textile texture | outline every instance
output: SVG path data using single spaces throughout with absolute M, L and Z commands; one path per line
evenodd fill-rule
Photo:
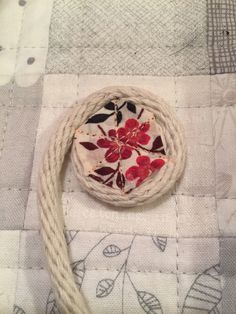
M 155 119 L 154 114 L 137 106 L 132 102 L 122 102 L 119 104 L 114 102 L 110 102 L 93 115 L 80 127 L 75 131 L 74 143 L 77 154 L 83 169 L 83 175 L 92 179 L 113 189 L 118 189 L 127 194 L 137 187 L 144 181 L 163 167 L 166 162 L 166 155 L 160 129 Z
M 235 0 L 183 0 L 149 1 L 33 0 L 5 0 L 0 3 L 0 239 L 0 313 L 40 314 L 59 313 L 53 293 L 42 245 L 36 197 L 38 169 L 49 138 L 64 114 L 75 104 L 91 93 L 103 87 L 115 85 L 131 85 L 147 89 L 165 100 L 175 111 L 184 128 L 188 148 L 186 169 L 182 178 L 173 191 L 157 202 L 131 209 L 116 209 L 89 196 L 78 183 L 69 157 L 67 155 L 62 175 L 63 205 L 65 220 L 65 234 L 75 279 L 89 306 L 91 313 L 102 314 L 137 314 L 141 313 L 188 314 L 236 314 L 236 86 L 236 54 L 235 50 L 236 18 Z M 91 142 L 105 153 L 111 147 L 86 138 L 82 142 Z M 141 165 L 134 159 L 129 167 Z M 131 118 L 132 110 L 127 110 L 127 120 Z M 94 153 L 80 145 L 86 154 Z M 133 186 L 140 177 L 128 182 Z M 129 175 L 137 176 L 136 167 Z

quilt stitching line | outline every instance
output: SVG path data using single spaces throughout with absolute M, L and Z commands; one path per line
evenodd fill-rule
M 164 237 L 168 239 L 176 239 L 176 236 L 169 235 L 166 233 L 144 233 L 134 232 L 116 231 L 112 231 L 112 232 L 112 234 L 124 236 L 128 236 L 135 235 L 141 237 L 149 237 L 151 236 Z M 227 238 L 234 239 L 236 238 L 236 235 L 220 235 L 214 234 L 216 235 L 206 235 L 186 236 L 182 235 L 178 237 L 180 239 L 178 240 L 187 239 L 193 239 L 197 240 L 202 239 L 223 239 Z M 79 228 L 77 229 L 64 229 L 67 231 L 78 231 L 84 233 L 107 233 L 111 232 L 111 231 L 107 230 L 97 230 L 83 229 Z M 40 229 L 38 228 L 25 228 L 21 230 L 23 231 L 27 231 L 32 232 L 37 231 Z M 16 231 L 20 229 L 11 229 L 7 228 L 9 229 L 4 229 L 0 230 L 0 232 L 3 231 Z
M 124 232 L 120 232 L 116 231 L 118 232 L 112 232 L 112 234 L 113 234 L 121 236 L 130 236 L 134 235 L 140 237 L 144 237 L 157 236 L 164 237 L 168 239 L 176 239 L 176 236 L 172 236 L 165 234 L 160 234 L 140 233 Z M 235 239 L 236 235 L 221 235 L 217 236 L 217 235 L 208 236 L 202 235 L 198 235 L 200 236 L 179 236 L 179 240 L 186 239 L 193 239 L 197 240 L 206 239 L 226 239 L 224 238 Z M 66 231 L 78 231 L 82 233 L 98 233 L 96 234 L 102 233 L 102 234 L 110 232 L 110 231 L 93 230 L 79 229 L 66 229 Z M 17 229 L 4 229 L 0 230 L 0 232 L 3 231 L 13 231 L 11 232 L 17 231 L 32 232 L 39 231 L 39 229 L 27 228 L 25 228 L 21 230 Z
M 128 268 L 128 270 L 126 271 L 133 273 L 138 273 L 145 274 L 145 273 L 149 274 L 153 274 L 157 273 L 165 275 L 188 275 L 190 276 L 194 275 L 198 275 L 202 273 L 202 271 L 196 272 L 191 272 L 177 271 L 179 272 L 172 271 L 168 271 L 157 269 L 153 270 L 149 269 L 136 269 Z M 0 265 L 0 269 L 9 269 L 16 270 L 14 269 L 25 270 L 29 270 L 36 271 L 43 270 L 47 271 L 47 267 L 20 267 L 14 267 L 10 266 Z M 120 271 L 120 268 L 109 268 L 103 267 L 105 268 L 99 267 L 95 267 L 93 268 L 86 268 L 86 271 L 105 271 L 116 272 Z
M 36 127 L 34 136 L 33 147 L 33 156 L 31 166 L 31 172 L 29 176 L 30 176 L 30 183 L 31 181 L 33 169 L 34 160 L 35 154 L 34 155 L 35 151 L 37 138 L 38 130 L 38 126 L 40 119 L 40 114 L 39 116 Z M 25 224 L 26 213 L 27 211 L 28 205 L 30 193 L 30 188 L 28 188 L 28 193 L 26 201 L 26 205 L 24 210 L 23 227 Z M 41 114 L 41 109 L 43 109 L 39 106 L 36 108 L 39 108 Z M 44 82 L 44 75 L 43 77 L 42 86 L 45 84 L 43 84 Z M 41 99 L 42 101 L 43 94 L 42 92 Z
M 9 88 L 8 92 L 9 94 L 9 102 L 10 106 L 5 106 L 7 109 L 5 114 L 5 118 L 3 130 L 2 139 L 0 149 L 0 159 L 2 158 L 3 148 L 4 150 L 5 139 L 7 131 L 8 122 L 9 122 L 10 111 L 8 107 L 14 107 L 13 102 L 14 85 L 14 81 L 12 78 Z M 17 60 L 17 56 L 16 54 L 16 58 Z M 16 68 L 16 63 L 15 66 Z
M 177 283 L 176 287 L 177 301 L 177 309 L 179 312 L 180 306 L 180 297 L 179 293 L 180 285 L 178 273 L 179 271 L 179 263 L 178 265 L 179 259 L 179 233 L 178 235 L 179 229 L 178 230 L 179 224 L 179 214 L 178 201 L 176 195 L 174 195 L 175 206 L 176 224 L 176 279 Z M 174 77 L 175 97 L 175 104 L 177 105 L 178 100 L 177 93 L 177 84 L 176 77 Z M 175 69 L 176 67 L 176 57 L 175 59 Z M 175 187 L 174 191 L 176 191 L 176 185 L 175 183 Z
M 12 102 L 13 100 L 13 90 L 15 85 L 14 82 L 14 77 L 16 72 L 17 64 L 20 53 L 20 47 L 18 47 L 16 52 L 15 62 L 13 79 L 12 80 Z M 23 32 L 23 23 L 25 15 L 25 5 L 22 10 L 23 10 L 21 18 L 20 26 L 20 30 L 18 38 L 18 46 L 21 40 Z M 15 289 L 14 296 L 14 303 L 12 304 L 15 304 L 16 300 L 17 290 L 17 286 L 19 278 L 19 271 L 17 268 L 16 279 Z M 20 256 L 20 244 L 22 232 L 22 230 L 20 230 L 19 239 L 18 250 L 17 265 L 19 268 Z M 25 206 L 25 210 L 26 212 L 26 208 Z
M 116 45 L 111 46 L 107 45 L 102 46 L 104 45 L 90 46 L 91 45 L 72 46 L 66 45 L 62 46 L 52 45 L 50 46 L 49 44 L 49 47 L 20 47 L 23 48 L 47 48 L 66 49 L 64 48 L 73 49 L 82 49 L 86 48 L 93 49 L 102 49 L 106 48 L 113 49 L 119 49 L 123 50 L 128 49 L 141 49 L 144 47 L 142 46 L 132 46 L 126 45 L 122 46 Z M 151 46 L 145 46 L 145 48 L 154 50 L 160 48 L 176 48 L 180 49 L 173 53 L 172 54 L 178 53 L 188 47 L 197 48 L 205 48 L 205 46 L 203 45 L 196 45 L 190 43 L 184 44 L 184 46 L 180 47 L 178 46 L 180 45 L 169 45 L 155 46 L 149 45 Z M 6 48 L 6 49 L 17 49 L 13 47 L 8 47 L 10 48 Z M 195 38 L 190 41 L 197 39 Z M 5 49 L 5 47 L 3 48 L 4 49 Z
M 197 194 L 177 193 L 173 193 L 170 195 L 175 196 L 185 196 L 199 198 L 212 198 L 215 196 L 212 194 Z M 1 188 L 0 186 L 0 190 L 11 191 L 11 190 L 16 191 L 25 191 L 36 192 L 36 189 L 32 188 L 24 188 L 12 187 L 14 186 L 8 187 L 2 186 Z M 82 190 L 63 190 L 62 192 L 65 194 L 78 193 L 87 193 Z M 230 197 L 216 197 L 216 200 L 227 200 L 225 199 L 231 200 L 235 200 L 236 198 Z
M 179 224 L 178 226 L 179 220 L 179 214 L 178 201 L 176 196 L 174 196 L 175 206 L 175 212 L 176 218 L 175 216 L 176 230 L 176 257 L 175 255 L 176 261 L 176 306 L 178 313 L 180 309 L 180 298 L 179 293 L 180 285 L 178 273 L 179 269 L 179 263 L 178 265 L 179 259 L 179 237 L 178 239 L 179 233 L 178 235 L 179 229 L 178 231 Z M 177 85 L 176 74 L 178 75 L 177 67 L 177 63 L 176 54 L 174 56 L 174 85 L 175 105 L 177 106 L 178 101 L 177 92 Z M 174 22 L 174 36 L 178 35 L 177 34 L 176 15 L 177 15 L 176 10 L 176 3 L 175 1 Z M 174 186 L 174 190 L 176 193 L 176 182 Z
M 7 129 L 9 114 L 9 110 L 6 110 L 5 115 L 4 125 L 3 128 L 2 137 L 0 149 L 0 158 L 1 160 L 3 149 L 4 149 L 5 139 Z M 10 97 L 10 102 L 12 101 L 12 97 Z M 8 90 L 11 91 L 11 90 L 12 89 Z M 6 106 L 7 108 L 9 107 L 7 106 Z
M 207 108 L 222 108 L 225 106 L 211 105 L 204 105 L 202 106 L 172 106 L 173 108 L 184 109 L 193 109 L 200 108 L 198 109 Z M 58 106 L 42 105 L 41 108 L 56 109 L 65 109 L 74 108 L 74 106 Z M 1 105 L 0 103 L 0 107 L 17 108 L 15 109 L 29 108 L 29 106 L 25 105 L 22 106 L 8 105 L 2 103 Z M 236 103 L 234 104 L 227 104 L 227 107 L 236 107 Z M 37 108 L 40 106 L 30 106 L 30 108 Z M 35 74 L 37 74 L 36 72 Z M 40 74 L 39 72 L 38 74 Z
M 217 184 L 216 172 L 217 168 L 216 157 L 216 150 L 215 148 L 214 150 L 214 202 L 215 206 L 214 206 L 216 214 L 217 224 L 218 234 L 219 232 L 220 237 L 218 238 L 219 252 L 219 264 L 218 262 L 220 273 L 219 271 L 219 276 L 221 292 L 224 288 L 224 285 L 222 281 L 221 264 L 221 256 L 222 244 L 221 246 L 222 240 L 221 242 L 223 236 L 221 231 L 220 229 L 220 225 L 218 211 L 217 192 L 216 184 Z M 216 134 L 215 129 L 213 123 L 214 125 L 213 111 L 213 107 L 211 110 L 212 134 L 213 136 L 214 149 L 216 144 Z M 212 78 L 212 74 L 210 77 L 210 104 L 212 104 L 212 85 L 213 87 Z
M 179 236 L 178 232 L 179 232 L 178 226 L 179 222 L 179 214 L 178 201 L 176 196 L 174 197 L 175 201 L 175 205 L 176 209 L 175 211 L 176 217 L 176 278 L 177 284 L 176 288 L 177 296 L 177 307 L 178 311 L 180 307 L 180 298 L 179 291 L 180 287 L 179 274 Z

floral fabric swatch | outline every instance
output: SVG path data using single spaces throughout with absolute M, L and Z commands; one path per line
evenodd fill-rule
M 77 129 L 75 135 L 75 142 L 77 153 L 84 170 L 84 174 L 101 183 L 116 189 L 120 189 L 126 193 L 130 192 L 136 187 L 143 183 L 143 181 L 155 174 L 165 165 L 167 159 L 166 154 L 164 140 L 161 127 L 157 123 L 154 114 L 139 106 L 130 101 L 120 102 L 119 100 L 115 102 L 109 102 L 95 114 L 88 119 L 86 123 Z

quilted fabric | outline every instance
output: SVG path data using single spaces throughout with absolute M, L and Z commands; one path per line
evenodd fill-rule
M 234 314 L 236 307 L 236 124 L 236 86 L 234 38 L 236 9 L 233 1 L 227 0 L 132 1 L 20 0 L 7 0 L 0 3 L 0 205 L 0 312 L 24 314 L 58 313 L 43 253 L 36 198 L 38 168 L 50 134 L 54 132 L 60 117 L 71 107 L 92 92 L 109 85 L 132 85 L 145 88 L 165 99 L 173 107 L 184 126 L 188 149 L 187 164 L 184 176 L 172 192 L 158 202 L 128 210 L 115 210 L 87 195 L 78 183 L 68 157 L 66 161 L 63 174 L 63 205 L 65 220 L 65 233 L 75 279 L 86 299 L 92 313 L 139 314 L 143 313 L 186 314 L 207 313 Z

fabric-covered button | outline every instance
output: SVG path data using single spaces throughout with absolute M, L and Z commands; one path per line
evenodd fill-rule
M 86 123 L 77 129 L 75 135 L 75 141 L 77 156 L 83 165 L 84 174 L 94 180 L 113 189 L 118 189 L 124 193 L 129 193 L 162 168 L 165 164 L 168 158 L 165 151 L 164 139 L 161 128 L 158 124 L 153 114 L 140 106 L 136 106 L 135 102 L 116 100 L 108 103 L 87 120 Z
M 159 197 L 171 188 L 183 171 L 185 160 L 185 147 L 182 130 L 172 110 L 161 100 L 156 96 L 142 89 L 131 87 L 111 87 L 109 92 L 109 88 L 104 89 L 88 97 L 82 107 L 85 111 L 86 118 L 75 130 L 72 151 L 72 159 L 75 171 L 80 181 L 87 191 L 103 201 L 119 206 L 132 206 L 153 200 Z M 92 109 L 91 115 L 87 115 L 91 105 Z

